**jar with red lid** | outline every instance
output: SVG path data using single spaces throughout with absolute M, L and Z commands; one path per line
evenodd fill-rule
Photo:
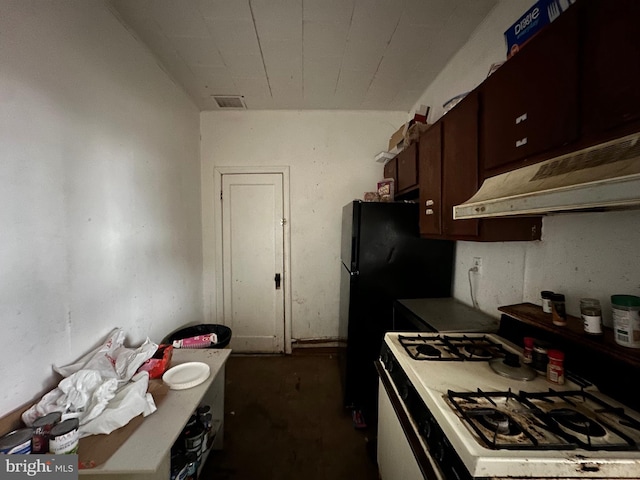
M 534 337 L 524 337 L 523 341 L 524 345 L 522 362 L 526 364 L 531 364 L 533 361 L 533 359 Z
M 557 384 L 561 385 L 565 383 L 564 366 L 564 352 L 558 350 L 552 349 L 548 351 L 547 378 L 548 381 Z

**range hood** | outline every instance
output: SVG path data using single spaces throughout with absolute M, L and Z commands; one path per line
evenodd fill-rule
M 463 219 L 528 215 L 596 209 L 616 209 L 640 206 L 640 132 L 554 158 L 486 179 L 475 195 L 464 203 L 453 207 L 453 219 Z

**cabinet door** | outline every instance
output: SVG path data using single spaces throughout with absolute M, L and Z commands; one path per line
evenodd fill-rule
M 396 187 L 397 191 L 401 193 L 411 189 L 417 187 L 418 181 L 417 152 L 417 144 L 413 143 L 397 155 L 397 183 Z
M 482 103 L 481 159 L 485 171 L 499 168 L 575 140 L 578 132 L 578 37 L 578 9 L 574 5 L 532 39 L 516 54 L 486 80 L 480 88 Z
M 420 235 L 438 235 L 442 234 L 441 214 L 442 210 L 441 194 L 442 178 L 442 122 L 437 122 L 426 131 L 421 137 L 418 146 L 418 160 L 420 175 L 419 179 L 420 203 Z
M 384 167 L 384 178 L 389 178 L 393 179 L 396 185 L 397 185 L 397 160 L 397 156 L 387 162 Z M 397 189 L 397 186 L 393 187 Z
M 637 24 L 640 17 L 640 2 L 636 0 L 590 0 L 581 5 L 584 9 L 582 64 L 582 87 L 583 133 L 588 134 L 600 133 L 640 118 L 640 36 Z
M 453 220 L 453 207 L 466 201 L 477 191 L 478 185 L 478 95 L 474 90 L 449 112 L 443 117 L 443 138 L 442 153 L 443 157 L 442 208 L 442 219 L 443 231 L 447 237 L 464 236 L 478 236 L 478 220 L 474 219 L 466 220 Z

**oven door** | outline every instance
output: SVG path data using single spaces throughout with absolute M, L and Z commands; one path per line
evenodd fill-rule
M 380 358 L 375 364 L 380 381 L 379 388 L 379 408 L 378 455 L 379 469 L 382 480 L 474 480 L 430 411 L 387 345 L 383 343 Z M 400 461 L 393 460 L 400 456 Z
M 417 425 L 408 412 L 401 397 L 390 376 L 380 362 L 376 362 L 379 378 L 377 457 L 380 480 L 445 480 L 446 478 L 434 462 L 430 455 L 427 447 L 420 436 Z

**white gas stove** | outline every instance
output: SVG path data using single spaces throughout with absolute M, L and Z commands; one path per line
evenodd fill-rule
M 582 386 L 568 380 L 562 385 L 552 384 L 541 374 L 530 380 L 517 380 L 498 374 L 490 364 L 503 358 L 521 354 L 520 349 L 497 335 L 472 333 L 464 334 L 420 334 L 386 333 L 378 369 L 381 381 L 380 419 L 378 444 L 381 476 L 385 480 L 393 480 L 384 446 L 398 445 L 397 440 L 390 441 L 388 424 L 391 411 L 400 422 L 407 442 L 411 448 L 418 468 L 404 478 L 450 479 L 577 478 L 640 478 L 640 414 L 601 394 L 594 386 Z

